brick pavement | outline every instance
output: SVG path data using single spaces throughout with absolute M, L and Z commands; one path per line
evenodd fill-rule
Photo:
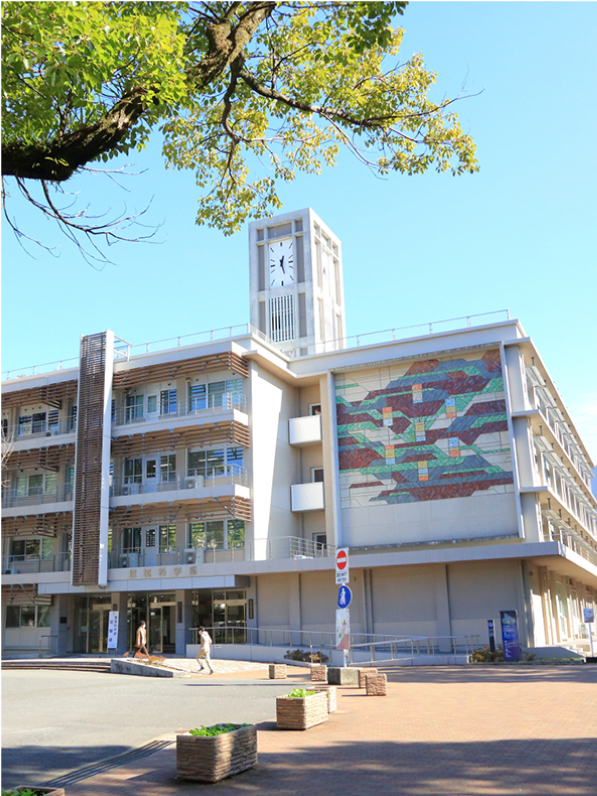
M 593 796 L 597 793 L 597 666 L 558 667 L 476 667 L 388 669 L 388 697 L 367 699 L 362 689 L 340 687 L 338 709 L 326 723 L 305 732 L 276 732 L 274 722 L 259 724 L 259 767 L 214 785 L 175 782 L 175 746 L 68 787 L 68 796 L 108 796 L 130 794 L 149 796 L 188 796 L 210 791 L 218 796 L 276 795 L 377 796 L 381 793 L 411 796 Z M 307 675 L 292 672 L 291 687 Z M 260 671 L 247 671 L 245 677 L 263 678 Z M 272 718 L 276 708 L 272 697 Z

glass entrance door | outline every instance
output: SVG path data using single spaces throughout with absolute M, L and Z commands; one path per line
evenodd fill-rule
M 151 595 L 149 606 L 149 625 L 148 651 L 162 653 L 175 653 L 176 649 L 175 601 L 174 594 Z
M 89 614 L 89 625 L 88 648 L 88 653 L 103 653 L 107 651 L 107 640 L 109 619 L 110 605 L 101 605 L 91 604 Z
M 213 591 L 213 623 L 214 643 L 246 643 L 246 596 L 243 590 Z

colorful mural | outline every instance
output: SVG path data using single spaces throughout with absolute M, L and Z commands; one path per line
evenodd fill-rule
M 480 492 L 500 493 L 513 491 L 513 479 L 503 380 L 499 349 L 450 360 L 433 359 L 371 370 L 339 374 L 336 378 L 336 393 L 340 478 L 342 507 L 370 506 L 378 501 L 384 504 L 406 503 L 471 496 Z

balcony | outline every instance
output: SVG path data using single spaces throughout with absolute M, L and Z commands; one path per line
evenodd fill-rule
M 55 555 L 45 558 L 33 555 L 25 555 L 5 556 L 2 560 L 2 572 L 4 575 L 25 573 L 23 574 L 54 572 L 63 572 L 70 571 L 71 558 L 71 554 L 67 552 Z
M 45 493 L 40 489 L 36 488 L 30 489 L 27 494 L 23 494 L 17 489 L 7 489 L 2 491 L 2 508 L 34 507 L 51 503 L 56 503 L 71 502 L 73 498 L 71 486 L 69 486 L 51 493 Z
M 9 426 L 2 430 L 2 437 L 3 441 L 15 444 L 21 441 L 25 441 L 76 433 L 76 420 L 69 419 L 54 423 L 47 420 L 41 421 L 33 421 L 29 423 Z
M 334 546 L 299 537 L 280 537 L 276 538 L 268 539 L 267 546 L 267 559 L 309 559 L 335 557 L 336 547 Z
M 325 509 L 324 500 L 324 484 L 320 482 L 291 485 L 291 510 L 294 512 L 300 512 L 320 510 Z
M 180 491 L 184 491 L 234 485 L 247 486 L 248 481 L 247 475 L 240 466 L 231 465 L 224 468 L 219 472 L 213 471 L 209 475 L 181 476 L 173 475 L 167 480 L 139 483 L 125 483 L 113 484 L 110 489 L 110 497 L 124 497 Z
M 291 445 L 300 446 L 306 446 L 322 442 L 321 421 L 321 415 L 308 416 L 293 418 L 289 419 L 289 441 Z
M 177 548 L 164 552 L 151 552 L 147 550 L 129 551 L 119 553 L 114 551 L 109 554 L 109 568 L 122 569 L 158 566 L 195 565 L 219 563 L 241 562 L 251 558 L 251 551 L 241 547 L 228 549 Z
M 148 412 L 146 407 L 131 406 L 122 408 L 116 411 L 113 416 L 113 426 L 132 426 L 145 423 L 166 420 L 175 417 L 200 417 L 208 414 L 225 412 L 235 410 L 246 413 L 246 398 L 242 393 L 230 392 L 213 396 L 189 405 L 185 402 L 176 404 L 175 408 L 169 405 L 169 411 Z

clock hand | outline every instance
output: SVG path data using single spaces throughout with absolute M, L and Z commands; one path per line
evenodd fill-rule
M 284 256 L 282 256 L 280 260 L 280 266 L 283 272 L 285 273 L 284 264 Z

